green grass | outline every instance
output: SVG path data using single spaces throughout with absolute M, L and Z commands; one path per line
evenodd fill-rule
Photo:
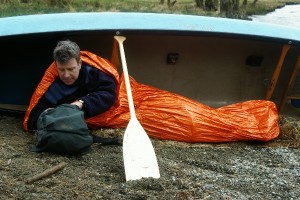
M 196 4 L 194 0 L 177 0 L 174 6 L 169 7 L 166 0 L 164 4 L 160 4 L 160 0 L 0 0 L 0 17 L 23 15 L 33 14 L 48 13 L 73 12 L 105 12 L 103 11 L 141 12 L 170 13 L 200 15 L 219 16 L 223 17 L 228 15 L 228 12 L 215 13 L 217 12 L 196 7 Z M 231 11 L 232 18 L 242 18 L 254 14 L 262 14 L 271 11 L 288 3 L 300 3 L 300 0 L 258 0 L 256 6 L 252 5 L 253 0 L 248 0 L 248 6 L 242 6 L 242 0 L 240 0 L 240 9 L 237 11 Z

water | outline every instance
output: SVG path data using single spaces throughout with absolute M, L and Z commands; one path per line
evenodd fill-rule
M 281 25 L 290 26 L 296 28 L 300 28 L 300 4 L 298 5 L 287 5 L 282 8 L 278 9 L 277 9 L 274 11 L 265 15 L 254 15 L 250 17 L 253 21 L 257 21 L 261 22 L 277 24 Z

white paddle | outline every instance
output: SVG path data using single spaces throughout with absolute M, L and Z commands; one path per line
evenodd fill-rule
M 133 100 L 130 83 L 125 55 L 123 44 L 126 38 L 122 36 L 115 36 L 114 38 L 116 39 L 119 45 L 125 83 L 127 95 L 129 106 L 130 116 L 131 118 L 127 127 L 124 134 L 123 143 L 123 154 L 125 173 L 126 177 L 126 181 L 140 179 L 144 177 L 146 178 L 148 177 L 159 178 L 160 174 L 158 165 L 154 149 L 149 138 L 147 134 L 137 119 L 135 112 Z

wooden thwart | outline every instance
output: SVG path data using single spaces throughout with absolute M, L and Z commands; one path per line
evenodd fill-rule
M 282 68 L 283 64 L 284 61 L 287 53 L 291 46 L 292 45 L 286 44 L 284 45 L 283 45 L 279 59 L 275 69 L 273 73 L 273 75 L 268 87 L 265 100 L 270 100 L 272 96 L 276 85 Z
M 295 81 L 298 76 L 300 68 L 300 54 L 297 59 L 296 63 L 294 67 L 294 69 L 291 75 L 288 83 L 281 100 L 279 107 L 279 112 L 281 112 L 283 110 L 284 106 L 288 99 L 300 99 L 300 91 L 292 92 L 292 90 L 294 87 Z

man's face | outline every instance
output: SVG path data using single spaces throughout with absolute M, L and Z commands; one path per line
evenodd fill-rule
M 81 67 L 81 59 L 78 63 L 75 58 L 73 58 L 71 59 L 65 63 L 61 64 L 63 63 L 56 62 L 59 77 L 61 80 L 61 81 L 67 85 L 72 85 L 77 79 L 78 78 Z

